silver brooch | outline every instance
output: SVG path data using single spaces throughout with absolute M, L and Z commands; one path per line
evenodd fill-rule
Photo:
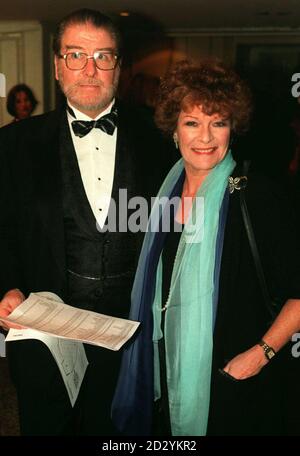
M 246 176 L 236 177 L 234 178 L 230 176 L 228 179 L 229 181 L 229 192 L 233 194 L 234 190 L 240 190 L 246 187 L 247 185 L 247 178 Z

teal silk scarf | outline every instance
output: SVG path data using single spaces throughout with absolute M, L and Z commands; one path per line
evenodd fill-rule
M 169 295 L 166 305 L 165 325 L 164 329 L 166 354 L 166 368 L 172 435 L 206 435 L 209 408 L 213 334 L 212 314 L 213 302 L 215 254 L 220 210 L 229 177 L 235 165 L 230 152 L 208 175 L 196 194 L 190 215 L 182 233 L 174 263 Z M 160 398 L 159 358 L 158 353 L 158 340 L 163 337 L 161 326 L 162 304 L 161 300 L 162 266 L 160 258 L 157 270 L 155 299 L 153 305 L 154 328 L 153 332 L 154 354 L 154 380 L 155 398 Z M 158 201 L 162 196 L 170 195 L 182 171 L 183 164 L 181 160 L 173 168 L 164 182 L 158 195 Z M 156 211 L 155 205 L 152 212 Z
M 166 350 L 166 366 L 172 435 L 190 435 L 194 436 L 206 434 L 209 406 L 213 332 L 212 325 L 215 257 L 220 210 L 229 177 L 235 165 L 232 155 L 229 151 L 225 158 L 207 176 L 196 195 L 189 218 L 182 233 L 174 264 L 165 318 L 164 330 Z M 153 398 L 160 398 L 158 340 L 162 338 L 161 323 L 162 305 L 161 301 L 162 267 L 158 243 L 160 238 L 162 214 L 169 208 L 170 198 L 182 177 L 184 167 L 182 158 L 173 166 L 165 180 L 154 203 L 140 256 L 132 292 L 132 303 L 129 318 L 141 322 L 141 328 L 134 340 L 124 351 L 118 383 L 112 405 L 112 418 L 119 430 L 127 435 L 151 435 Z M 157 269 L 155 260 L 158 250 Z

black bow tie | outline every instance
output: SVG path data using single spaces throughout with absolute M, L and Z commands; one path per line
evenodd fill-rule
M 114 105 L 111 112 L 105 115 L 97 120 L 88 121 L 80 120 L 76 120 L 72 121 L 72 127 L 75 135 L 81 138 L 88 134 L 93 128 L 99 128 L 106 133 L 110 135 L 113 135 L 117 122 L 117 109 Z M 67 108 L 71 115 L 76 118 L 73 111 L 68 105 Z

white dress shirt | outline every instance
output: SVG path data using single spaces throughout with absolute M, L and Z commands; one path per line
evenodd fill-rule
M 112 136 L 97 128 L 93 128 L 88 134 L 81 138 L 74 134 L 71 123 L 74 119 L 71 114 L 67 111 L 68 121 L 75 150 L 86 195 L 94 215 L 99 226 L 103 228 L 108 213 L 112 192 L 114 173 L 116 151 L 117 129 L 116 127 Z M 93 119 L 79 111 L 70 104 L 69 105 L 73 110 L 77 120 L 97 120 L 111 111 L 114 99 L 106 110 Z

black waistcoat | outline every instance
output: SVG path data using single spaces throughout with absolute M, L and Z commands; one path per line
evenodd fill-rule
M 111 231 L 102 232 L 97 228 L 96 221 L 85 192 L 75 151 L 66 119 L 61 124 L 60 146 L 62 167 L 64 222 L 67 267 L 68 271 L 68 293 L 67 302 L 75 306 L 99 312 L 122 317 L 127 317 L 130 303 L 130 295 L 138 254 L 138 235 L 128 232 L 120 232 L 118 216 L 116 222 L 116 231 Z M 128 199 L 137 194 L 137 171 L 135 162 L 131 153 L 121 145 L 118 139 L 117 144 L 112 197 L 116 203 L 116 213 L 119 214 L 119 189 L 126 189 Z M 123 220 L 123 226 L 128 222 Z

